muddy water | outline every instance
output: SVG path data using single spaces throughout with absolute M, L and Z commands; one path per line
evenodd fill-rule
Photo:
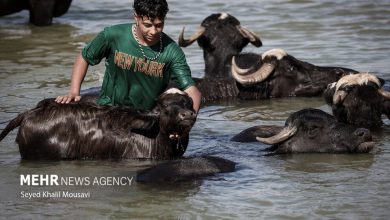
M 0 143 L 0 208 L 2 217 L 20 219 L 65 217 L 70 218 L 137 218 L 226 219 L 387 219 L 389 215 L 390 187 L 390 130 L 388 126 L 373 135 L 378 146 L 373 153 L 361 155 L 299 155 L 264 157 L 260 149 L 267 147 L 258 143 L 244 144 L 228 141 L 233 135 L 250 126 L 264 124 L 283 124 L 290 113 L 306 107 L 318 108 L 330 112 L 321 98 L 290 98 L 250 102 L 236 102 L 213 104 L 202 109 L 192 133 L 186 156 L 201 155 L 216 155 L 238 162 L 237 172 L 215 176 L 198 181 L 156 186 L 143 185 L 134 183 L 119 186 L 101 182 L 95 185 L 37 186 L 20 186 L 20 175 L 33 174 L 52 174 L 67 178 L 76 177 L 109 179 L 109 177 L 134 177 L 137 171 L 154 163 L 149 161 L 81 161 L 39 162 L 21 161 L 15 140 L 15 130 Z M 216 12 L 227 12 L 237 17 L 243 25 L 261 36 L 264 46 L 259 49 L 249 45 L 245 50 L 259 53 L 272 48 L 282 48 L 295 57 L 315 64 L 341 66 L 374 73 L 389 80 L 390 56 L 390 3 L 384 0 L 370 1 L 303 0 L 249 1 L 182 1 L 172 0 L 164 31 L 176 39 L 183 25 L 190 34 L 206 16 Z M 43 98 L 67 93 L 73 60 L 84 44 L 105 26 L 131 20 L 130 3 L 126 0 L 83 1 L 75 0 L 65 16 L 55 19 L 51 27 L 35 27 L 27 24 L 28 13 L 24 12 L 0 18 L 0 129 L 20 112 L 32 107 Z M 201 50 L 195 44 L 184 49 L 194 76 L 202 77 L 204 64 Z M 88 198 L 24 198 L 21 193 L 56 192 L 89 193 Z M 89 69 L 83 88 L 100 85 L 104 68 L 102 64 Z

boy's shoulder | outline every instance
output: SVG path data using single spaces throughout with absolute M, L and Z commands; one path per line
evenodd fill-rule
M 166 48 L 167 46 L 167 48 L 175 50 L 180 49 L 180 47 L 175 40 L 173 40 L 170 36 L 163 32 L 163 41 L 165 45 Z
M 106 27 L 104 29 L 105 32 L 122 32 L 130 30 L 132 24 L 130 23 L 124 23 L 122 24 L 118 24 Z

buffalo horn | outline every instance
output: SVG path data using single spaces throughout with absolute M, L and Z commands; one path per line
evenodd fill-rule
M 270 63 L 263 63 L 261 67 L 255 72 L 251 74 L 245 74 L 250 70 L 246 69 L 242 69 L 237 66 L 235 62 L 235 57 L 233 57 L 232 60 L 232 74 L 233 78 L 241 84 L 244 85 L 249 85 L 264 81 L 270 74 L 271 74 L 275 67 L 275 65 Z
M 262 43 L 260 39 L 256 34 L 249 30 L 244 27 L 240 26 L 242 25 L 238 25 L 236 26 L 241 35 L 245 38 L 249 39 L 249 40 L 254 46 L 258 47 L 262 46 Z
M 266 138 L 256 137 L 256 139 L 260 142 L 267 144 L 272 145 L 282 142 L 293 136 L 297 131 L 297 127 L 293 126 L 287 126 L 289 127 L 284 127 L 279 133 L 271 137 Z
M 333 96 L 333 104 L 343 103 L 341 102 L 343 102 L 345 98 L 348 94 L 346 91 L 342 90 L 338 90 L 337 92 L 336 90 Z
M 235 61 L 235 56 L 233 56 L 232 59 L 232 72 L 234 71 L 236 73 L 240 75 L 247 75 L 250 69 L 243 69 L 238 67 Z
M 192 35 L 189 39 L 184 39 L 184 31 L 185 27 L 181 30 L 178 41 L 178 44 L 182 47 L 187 47 L 187 46 L 192 44 L 195 41 L 204 33 L 205 29 L 205 28 L 201 26 L 201 27 L 198 28 L 197 32 Z

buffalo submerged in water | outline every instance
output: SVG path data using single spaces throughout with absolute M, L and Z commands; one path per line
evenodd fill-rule
M 385 81 L 372 74 L 366 73 L 358 73 L 360 74 L 348 75 L 343 77 L 338 81 L 329 85 L 323 95 L 327 104 L 331 106 L 333 114 L 337 119 L 339 121 L 358 126 L 369 128 L 380 128 L 383 124 L 382 115 L 386 115 L 390 119 L 390 94 L 384 86 Z
M 201 177 L 212 176 L 217 173 L 222 173 L 231 172 L 235 171 L 236 163 L 229 160 L 218 157 L 212 156 L 202 156 L 200 157 L 186 158 L 168 161 L 162 163 L 157 165 L 138 172 L 136 179 L 137 182 L 147 183 L 160 182 L 176 182 L 183 181 L 200 178 Z
M 308 108 L 301 110 L 290 115 L 286 121 L 285 126 L 257 126 L 248 128 L 235 136 L 230 140 L 240 142 L 251 142 L 256 140 L 268 145 L 273 145 L 265 150 L 272 154 L 301 153 L 368 153 L 373 149 L 374 145 L 370 131 L 364 128 L 357 128 L 354 126 L 338 122 L 335 117 L 321 110 Z
M 60 104 L 51 99 L 42 100 L 35 108 L 20 114 L 7 125 L 0 135 L 0 141 L 13 129 L 20 126 L 16 139 L 19 146 L 20 154 L 23 159 L 114 159 L 140 158 L 161 159 L 170 159 L 180 157 L 184 154 L 188 144 L 190 131 L 196 120 L 196 114 L 193 108 L 192 99 L 185 93 L 176 89 L 170 89 L 158 97 L 156 107 L 150 111 L 141 111 L 126 107 L 100 106 L 84 97 L 87 100 L 68 104 Z
M 0 16 L 3 16 L 11 14 L 16 13 L 23 10 L 29 10 L 29 21 L 33 24 L 39 26 L 44 26 L 52 24 L 53 17 L 58 17 L 64 15 L 68 10 L 71 4 L 72 0 L 0 0 Z

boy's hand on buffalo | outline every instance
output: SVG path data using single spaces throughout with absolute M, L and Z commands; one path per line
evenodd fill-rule
M 71 102 L 71 101 L 75 101 L 76 102 L 80 101 L 81 97 L 80 95 L 68 94 L 69 95 L 62 96 L 58 96 L 55 100 L 55 102 L 63 104 L 67 104 Z

